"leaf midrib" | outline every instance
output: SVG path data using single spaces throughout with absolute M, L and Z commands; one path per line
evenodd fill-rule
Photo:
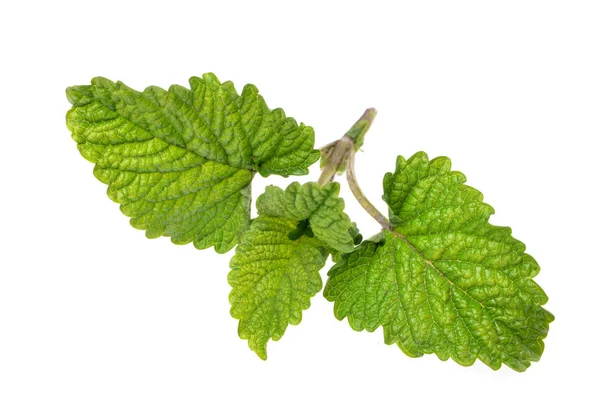
M 497 329 L 500 329 L 495 320 L 485 305 L 473 297 L 461 287 L 457 285 L 452 281 L 441 271 L 435 266 L 433 262 L 424 257 L 423 255 L 414 244 L 409 241 L 407 237 L 396 231 L 391 231 L 392 234 L 400 239 L 404 242 L 425 262 L 426 266 L 425 271 L 429 265 L 443 278 L 447 281 L 450 287 L 454 287 L 459 290 L 470 299 L 480 305 L 490 320 L 496 325 Z M 454 310 L 462 321 L 468 331 L 470 336 L 479 344 L 480 348 L 488 354 L 492 359 L 496 359 L 479 338 L 475 336 L 467 323 L 461 315 L 457 307 L 452 298 L 451 300 Z M 437 324 L 432 312 L 429 297 L 429 295 L 426 290 L 428 304 L 431 312 L 433 321 Z M 425 287 L 427 280 L 424 274 L 424 279 L 423 279 Z M 515 334 L 517 337 L 522 343 L 522 339 Z M 412 335 L 412 329 L 409 323 L 409 327 Z M 419 347 L 423 346 L 414 341 Z

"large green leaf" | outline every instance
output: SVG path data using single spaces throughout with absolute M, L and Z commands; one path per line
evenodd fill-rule
M 254 86 L 246 85 L 239 96 L 231 82 L 221 83 L 213 74 L 206 74 L 201 78 L 190 78 L 190 89 L 175 85 L 167 91 L 152 86 L 139 93 L 119 82 L 115 83 L 103 78 L 94 78 L 91 85 L 70 87 L 67 91 L 68 100 L 74 105 L 67 115 L 67 124 L 82 155 L 96 165 L 94 171 L 97 178 L 108 185 L 108 197 L 121 204 L 122 212 L 129 216 L 134 227 L 145 230 L 148 237 L 170 236 L 173 242 L 179 244 L 193 242 L 198 249 L 213 246 L 219 252 L 226 252 L 239 242 L 241 235 L 250 225 L 250 183 L 256 171 L 263 175 L 276 174 L 285 176 L 306 174 L 308 166 L 318 159 L 319 151 L 313 150 L 314 134 L 312 129 L 287 118 L 281 109 L 270 110 Z
M 334 310 L 338 320 L 347 317 L 352 329 L 373 331 L 382 325 L 386 344 L 396 343 L 407 355 L 415 357 L 434 352 L 442 361 L 451 358 L 462 365 L 472 365 L 477 358 L 496 370 L 503 364 L 522 372 L 534 361 L 539 360 L 544 348 L 543 340 L 554 317 L 540 306 L 548 302 L 545 293 L 532 279 L 539 271 L 539 266 L 531 256 L 525 253 L 525 245 L 512 237 L 510 228 L 493 226 L 487 221 L 494 210 L 483 202 L 482 193 L 464 184 L 464 174 L 450 170 L 450 160 L 444 157 L 429 161 L 425 153 L 417 153 L 407 161 L 403 157 L 398 158 L 395 172 L 386 174 L 384 181 L 384 197 L 395 225 L 394 231 L 386 230 L 374 239 L 364 242 L 352 253 L 346 256 L 330 270 L 324 296 L 335 303 Z
M 315 183 L 299 184 L 294 182 L 285 191 L 271 185 L 257 200 L 258 216 L 242 239 L 230 264 L 232 270 L 227 277 L 232 289 L 230 296 L 232 317 L 240 320 L 238 329 L 240 337 L 249 340 L 248 344 L 262 359 L 266 359 L 266 345 L 269 339 L 277 340 L 281 338 L 289 324 L 295 325 L 300 323 L 303 311 L 309 307 L 311 297 L 321 290 L 322 284 L 319 273 L 332 249 L 353 249 L 352 225 L 347 215 L 343 213 L 344 202 L 338 196 L 339 184 L 331 183 L 321 188 Z

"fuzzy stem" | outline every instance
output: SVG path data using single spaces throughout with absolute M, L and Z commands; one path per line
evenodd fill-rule
M 343 137 L 350 139 L 355 145 L 355 150 L 358 150 L 362 145 L 364 141 L 364 137 L 367 132 L 372 124 L 375 117 L 377 113 L 375 108 L 368 108 L 363 114 L 356 122 L 346 133 Z
M 322 152 L 324 152 L 327 156 L 327 164 L 322 169 L 322 171 L 317 184 L 322 187 L 323 186 L 331 181 L 340 168 L 340 167 L 344 165 L 350 153 L 353 152 L 353 142 L 345 136 L 343 138 L 332 143 L 324 147 Z
M 356 178 L 354 167 L 355 154 L 353 151 L 348 158 L 346 164 L 346 176 L 348 184 L 353 194 L 361 206 L 385 229 L 392 231 L 394 231 L 392 226 L 388 219 L 371 203 L 361 190 Z
M 362 146 L 366 132 L 368 131 L 376 115 L 376 110 L 373 108 L 369 108 L 363 114 L 345 134 L 342 138 L 327 145 L 321 149 L 322 161 L 326 162 L 318 181 L 319 186 L 323 186 L 333 180 L 336 173 L 344 171 L 346 161 Z
M 376 115 L 376 110 L 373 108 L 368 108 L 363 114 L 342 138 L 327 145 L 321 149 L 322 158 L 325 163 L 318 181 L 319 186 L 323 186 L 332 181 L 336 173 L 346 171 L 346 175 L 349 186 L 353 194 L 361 206 L 385 229 L 394 231 L 390 222 L 366 197 L 358 184 L 354 170 L 355 156 L 356 151 L 361 147 L 364 141 L 364 136 L 369 129 Z

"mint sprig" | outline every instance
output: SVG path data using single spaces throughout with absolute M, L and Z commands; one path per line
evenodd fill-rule
M 461 365 L 471 365 L 478 359 L 495 370 L 503 364 L 521 372 L 540 359 L 553 315 L 542 307 L 548 298 L 534 280 L 540 268 L 508 228 L 491 225 L 492 207 L 484 203 L 482 193 L 466 185 L 464 174 L 452 170 L 448 157 L 430 159 L 423 151 L 407 159 L 399 156 L 395 170 L 384 177 L 383 198 L 390 212 L 386 217 L 367 198 L 356 180 L 354 155 L 363 142 L 377 112 L 369 108 L 342 138 L 314 151 L 314 130 L 287 117 L 281 109 L 270 110 L 254 85 L 246 85 L 239 95 L 231 82 L 222 83 L 212 74 L 190 78 L 190 89 L 175 85 L 166 90 L 152 86 L 139 93 L 121 83 L 95 77 L 90 85 L 67 88 L 67 96 L 73 107 L 67 114 L 67 125 L 82 155 L 95 164 L 94 175 L 108 186 L 108 197 L 119 203 L 134 227 L 145 230 L 148 237 L 168 236 L 175 244 L 193 243 L 198 249 L 213 247 L 222 254 L 237 246 L 229 274 L 231 315 L 239 321 L 238 333 L 261 358 L 267 359 L 266 342 L 280 339 L 289 325 L 298 325 L 313 296 L 322 289 L 321 271 L 330 255 L 336 263 L 329 271 L 324 296 L 333 303 L 336 318 L 347 318 L 352 329 L 373 331 L 381 327 L 387 344 L 396 344 L 411 358 L 434 353 L 443 361 L 451 358 Z M 254 175 L 305 175 L 320 155 L 322 172 L 318 182 L 292 183 L 284 190 L 270 185 L 257 200 L 258 218 L 250 219 L 251 183 Z M 366 211 L 381 225 L 381 230 L 365 241 L 346 213 L 334 177 L 345 172 L 351 192 Z

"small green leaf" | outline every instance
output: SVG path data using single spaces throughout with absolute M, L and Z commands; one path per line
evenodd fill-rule
M 296 222 L 290 219 L 261 215 L 252 222 L 250 230 L 244 235 L 243 239 L 230 263 L 231 269 L 227 280 L 232 287 L 229 299 L 232 306 L 231 316 L 240 320 L 238 331 L 240 337 L 248 340 L 249 347 L 263 359 L 267 358 L 266 345 L 269 339 L 280 340 L 289 324 L 298 325 L 302 318 L 302 311 L 310 307 L 310 299 L 322 288 L 322 282 L 319 272 L 324 265 L 328 255 L 325 246 L 320 240 L 304 235 L 295 240 L 290 240 L 288 236 L 296 227 Z
M 287 187 L 285 191 L 275 186 L 268 186 L 263 194 L 257 200 L 257 208 L 259 214 L 275 217 L 283 217 L 291 220 L 300 221 L 307 220 L 314 235 L 328 245 L 330 249 L 346 253 L 352 251 L 354 247 L 354 237 L 350 234 L 352 224 L 349 218 L 344 212 L 344 200 L 338 197 L 340 184 L 333 182 L 321 187 L 315 182 L 301 184 L 294 182 Z
M 523 371 L 540 358 L 544 348 L 543 340 L 554 317 L 541 306 L 547 302 L 547 296 L 532 279 L 539 271 L 539 265 L 526 253 L 524 244 L 513 238 L 509 228 L 493 226 L 487 221 L 494 210 L 484 202 L 480 192 L 464 184 L 465 178 L 462 173 L 450 171 L 450 160 L 444 157 L 429 161 L 425 153 L 417 153 L 407 161 L 403 157 L 398 158 L 395 172 L 386 174 L 384 181 L 384 198 L 395 221 L 394 231 L 386 231 L 378 238 L 364 242 L 351 254 L 347 255 L 331 269 L 324 294 L 327 299 L 335 302 L 334 311 L 338 320 L 347 317 L 352 329 L 373 331 L 382 325 L 386 344 L 396 344 L 408 355 L 414 357 L 434 353 L 442 360 L 451 358 L 462 365 L 472 365 L 477 358 L 496 370 L 503 363 L 518 371 Z
M 349 228 L 348 232 L 353 239 L 353 245 L 356 246 L 360 244 L 363 240 L 363 237 L 354 221 Z M 342 257 L 346 253 L 338 251 L 332 251 L 332 258 L 333 262 L 338 262 Z
M 285 190 L 270 185 L 257 200 L 258 217 L 253 221 L 249 230 L 243 237 L 230 264 L 231 270 L 228 277 L 232 290 L 230 296 L 232 317 L 239 319 L 239 334 L 262 359 L 266 359 L 266 345 L 269 339 L 279 340 L 289 324 L 296 325 L 300 323 L 303 310 L 309 307 L 311 297 L 321 290 L 322 284 L 319 273 L 332 249 L 353 249 L 352 224 L 343 210 L 344 206 L 343 200 L 337 197 L 339 185 L 332 182 L 321 188 L 315 183 L 299 184 L 295 181 Z
M 82 156 L 96 164 L 94 174 L 101 181 L 109 185 L 108 196 L 120 204 L 124 214 L 132 218 L 131 223 L 134 227 L 145 230 L 148 237 L 170 236 L 175 244 L 193 243 L 198 248 L 214 247 L 220 253 L 230 251 L 250 225 L 250 185 L 254 174 L 302 175 L 308 173 L 307 168 L 318 159 L 319 151 L 313 150 L 314 140 L 313 130 L 286 117 L 281 109 L 270 110 L 254 86 L 246 85 L 239 96 L 231 82 L 220 83 L 213 74 L 206 74 L 201 78 L 190 78 L 191 90 L 174 84 L 168 91 L 152 86 L 140 93 L 119 82 L 115 83 L 100 77 L 93 79 L 91 85 L 67 88 L 67 96 L 73 106 L 67 115 L 67 124 Z

